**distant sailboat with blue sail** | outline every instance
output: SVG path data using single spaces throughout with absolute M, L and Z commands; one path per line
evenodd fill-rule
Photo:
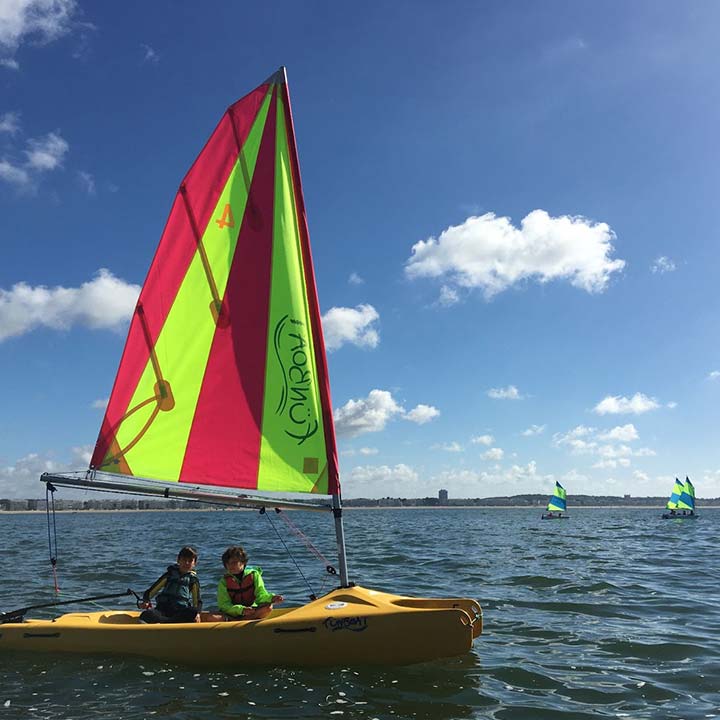
M 694 519 L 698 517 L 695 513 L 695 490 L 693 485 L 687 476 L 684 485 L 677 477 L 666 506 L 667 512 L 662 515 L 662 519 L 672 519 L 677 518 Z
M 566 491 L 560 483 L 556 481 L 555 485 L 554 492 L 549 501 L 546 508 L 546 512 L 542 514 L 542 519 L 566 519 L 569 517 L 563 514 L 567 509 Z

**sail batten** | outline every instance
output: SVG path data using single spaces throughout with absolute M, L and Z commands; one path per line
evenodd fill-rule
M 331 494 L 339 492 L 335 443 L 324 348 L 284 69 L 229 108 L 181 184 L 131 322 L 128 338 L 90 468 L 131 476 L 142 476 L 162 481 L 277 491 Z

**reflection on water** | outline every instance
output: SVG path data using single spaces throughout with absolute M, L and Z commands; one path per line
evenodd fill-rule
M 567 523 L 542 523 L 534 510 L 469 509 L 465 510 L 351 510 L 345 513 L 351 575 L 358 584 L 414 595 L 460 594 L 477 598 L 485 610 L 485 632 L 468 656 L 403 668 L 243 669 L 243 648 L 239 647 L 236 670 L 209 673 L 178 665 L 115 657 L 54 657 L 7 654 L 0 656 L 0 720 L 20 718 L 171 718 L 201 720 L 213 718 L 494 718 L 498 720 L 617 717 L 640 718 L 720 718 L 720 611 L 717 569 L 720 565 L 716 528 L 720 512 L 704 509 L 702 519 L 692 523 L 661 522 L 658 510 L 578 510 Z M 219 556 L 229 543 L 242 543 L 263 571 L 268 588 L 297 604 L 332 587 L 332 580 L 297 538 L 276 522 L 308 581 L 309 589 L 288 559 L 266 517 L 253 512 L 81 513 L 58 515 L 59 577 L 64 598 L 147 587 L 186 543 L 196 544 L 201 554 L 198 570 L 208 606 L 221 570 Z M 0 587 L 0 611 L 52 599 L 45 515 L 0 515 L 7 578 Z M 331 523 L 325 515 L 292 512 L 292 518 L 329 559 L 334 557 Z

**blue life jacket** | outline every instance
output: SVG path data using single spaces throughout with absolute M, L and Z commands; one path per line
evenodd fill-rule
M 167 567 L 167 577 L 165 585 L 157 597 L 157 605 L 159 608 L 163 606 L 170 606 L 175 608 L 182 607 L 193 607 L 193 599 L 192 588 L 198 581 L 197 576 L 194 570 L 182 574 L 177 563 Z

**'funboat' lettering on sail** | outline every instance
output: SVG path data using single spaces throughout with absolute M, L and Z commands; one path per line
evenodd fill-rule
M 315 399 L 315 388 L 313 387 L 314 365 L 311 346 L 308 341 L 305 324 L 301 321 L 286 315 L 276 325 L 274 333 L 274 347 L 276 356 L 282 372 L 282 383 L 276 413 L 283 421 L 285 434 L 294 439 L 301 445 L 319 430 Z
M 348 630 L 354 632 L 361 632 L 367 629 L 368 625 L 367 617 L 361 616 L 354 617 L 342 617 L 338 618 L 332 617 L 328 617 L 323 623 L 325 628 L 333 632 L 341 630 Z

